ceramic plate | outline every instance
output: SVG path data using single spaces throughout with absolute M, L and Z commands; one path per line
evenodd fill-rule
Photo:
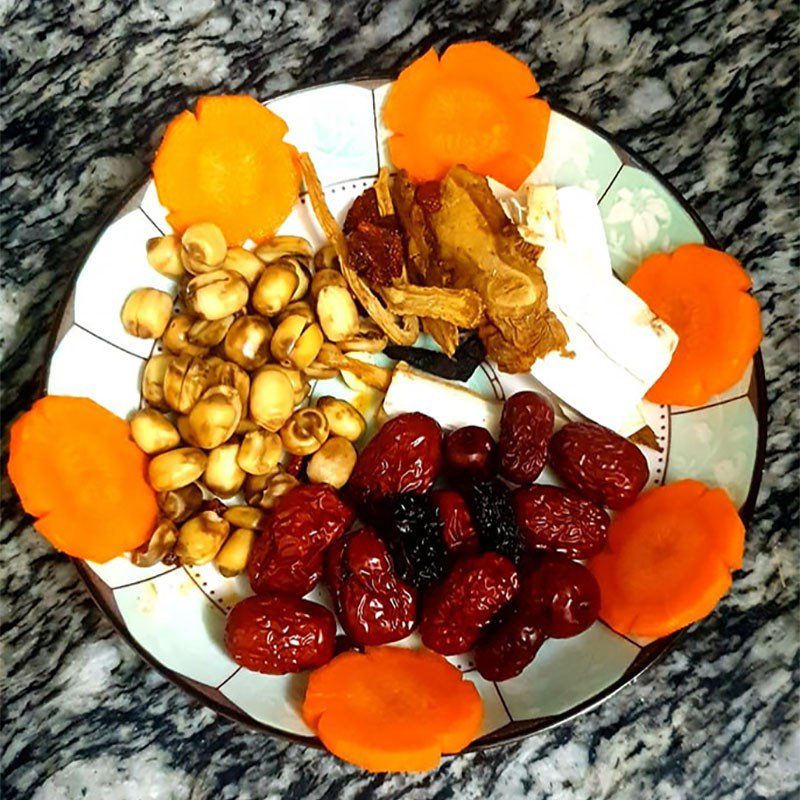
M 226 612 L 250 591 L 246 578 L 223 579 L 214 566 L 137 568 L 122 557 L 105 564 L 76 562 L 89 590 L 121 634 L 147 661 L 182 688 L 218 712 L 263 731 L 320 746 L 299 715 L 305 676 L 267 676 L 239 668 L 225 652 L 222 638 Z M 178 287 L 147 266 L 145 240 L 169 231 L 152 182 L 140 188 L 103 231 L 81 268 L 58 330 L 47 379 L 47 393 L 89 397 L 123 418 L 141 405 L 140 375 L 154 345 L 126 334 L 119 319 L 125 297 L 136 288 L 152 285 L 175 293 Z M 616 274 L 626 280 L 644 256 L 689 242 L 716 243 L 689 206 L 649 167 L 604 134 L 565 112 L 553 110 L 544 158 L 531 177 L 535 182 L 585 186 L 597 196 Z M 510 740 L 555 725 L 602 702 L 662 656 L 680 634 L 653 641 L 630 640 L 599 622 L 575 639 L 547 641 L 535 660 L 519 677 L 499 684 L 482 680 L 468 655 L 451 659 L 477 687 L 485 703 L 483 730 L 473 749 Z M 763 459 L 766 414 L 763 369 L 759 354 L 740 382 L 699 409 L 649 405 L 645 414 L 664 451 L 647 451 L 653 485 L 691 477 L 726 489 L 747 521 L 754 505 Z M 289 141 L 311 154 L 325 189 L 327 203 L 340 222 L 353 199 L 372 184 L 380 166 L 390 166 L 380 112 L 391 84 L 383 80 L 327 85 L 286 95 L 266 103 L 290 125 Z M 473 389 L 498 399 L 525 387 L 525 377 L 500 374 L 487 363 L 469 381 Z M 317 247 L 325 240 L 303 195 L 279 233 L 304 236 Z M 316 383 L 314 395 L 333 394 L 352 399 L 352 391 L 338 380 Z M 359 395 L 358 404 L 370 414 L 378 409 L 380 394 Z M 331 606 L 324 589 L 317 588 L 312 598 Z

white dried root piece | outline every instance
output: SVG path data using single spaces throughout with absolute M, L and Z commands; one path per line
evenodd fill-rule
M 479 294 L 471 289 L 458 289 L 408 284 L 398 284 L 392 287 L 381 287 L 380 292 L 390 310 L 398 314 L 419 316 L 429 319 L 439 319 L 461 328 L 470 329 L 476 328 L 484 317 L 485 307 Z
M 416 316 L 402 317 L 402 323 L 398 324 L 396 316 L 383 306 L 380 300 L 358 274 L 349 266 L 347 245 L 344 234 L 326 205 L 322 188 L 311 159 L 306 152 L 299 155 L 301 169 L 315 215 L 325 234 L 332 244 L 338 256 L 341 269 L 350 289 L 367 313 L 395 344 L 408 346 L 415 342 L 419 334 L 419 323 Z

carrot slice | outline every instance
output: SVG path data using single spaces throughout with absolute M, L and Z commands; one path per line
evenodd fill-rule
M 758 303 L 748 292 L 751 286 L 750 278 L 736 259 L 729 255 L 702 245 L 691 244 L 682 246 L 670 254 L 659 253 L 644 260 L 627 285 L 646 302 L 652 310 L 675 330 L 679 337 L 679 342 L 669 367 L 647 393 L 647 398 L 655 403 L 697 406 L 707 403 L 710 397 L 727 389 L 739 381 L 761 342 L 762 334 Z
M 744 544 L 744 527 L 733 504 L 722 489 L 713 489 L 698 481 L 685 480 L 645 492 L 632 506 L 617 515 L 610 525 L 606 550 L 591 559 L 588 564 L 600 586 L 602 618 L 619 633 L 651 637 L 664 636 L 707 616 L 731 586 L 731 570 L 741 568 Z
M 169 124 L 155 158 L 153 172 L 159 199 L 170 211 L 168 221 L 178 233 L 196 222 L 214 222 L 222 229 L 229 243 L 239 244 L 249 238 L 259 241 L 272 236 L 289 214 L 299 195 L 300 176 L 296 148 L 282 141 L 289 129 L 284 121 L 252 98 L 245 96 L 211 96 L 198 99 L 195 113 L 183 112 Z
M 8 473 L 26 512 L 36 517 L 35 527 L 56 548 L 72 556 L 103 562 L 143 544 L 155 528 L 158 510 L 154 493 L 145 480 L 147 458 L 132 441 L 125 421 L 86 398 L 48 396 L 41 399 L 12 425 Z
M 442 753 L 457 753 L 476 737 L 482 720 L 482 702 L 474 684 L 464 679 L 460 671 L 439 655 L 425 650 L 412 650 L 395 647 L 367 648 L 366 653 L 346 652 L 311 674 L 302 709 L 304 718 L 331 752 L 344 760 L 374 772 L 394 771 L 408 772 L 432 769 L 439 763 Z
M 494 177 L 516 190 L 542 158 L 549 120 L 549 106 L 543 101 L 530 98 L 540 88 L 526 64 L 487 42 L 473 42 L 449 46 L 440 61 L 432 49 L 403 70 L 389 93 L 383 112 L 384 122 L 394 134 L 389 140 L 389 151 L 395 166 L 406 170 L 416 182 L 441 179 L 454 164 L 463 164 L 476 173 Z

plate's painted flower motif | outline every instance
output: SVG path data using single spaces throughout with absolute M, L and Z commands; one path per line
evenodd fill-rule
M 634 243 L 640 250 L 644 250 L 656 240 L 661 229 L 669 225 L 671 221 L 671 215 L 669 207 L 663 198 L 657 195 L 655 191 L 646 187 L 634 190 L 624 188 L 619 191 L 617 198 L 606 219 L 607 223 L 614 225 L 622 223 L 629 223 L 634 237 Z

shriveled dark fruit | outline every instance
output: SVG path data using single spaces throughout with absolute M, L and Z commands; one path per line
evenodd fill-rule
M 527 619 L 535 621 L 546 636 L 554 638 L 569 638 L 583 632 L 597 620 L 600 607 L 600 591 L 596 580 L 590 571 L 583 565 L 559 555 L 547 555 L 524 577 L 517 606 Z
M 517 521 L 523 539 L 528 549 L 562 553 L 571 558 L 587 558 L 600 552 L 605 546 L 610 519 L 606 511 L 574 490 L 544 485 L 535 485 L 518 489 L 513 498 Z
M 496 471 L 496 443 L 487 429 L 477 426 L 467 426 L 454 430 L 446 435 L 444 441 L 444 469 L 449 478 L 457 482 L 472 480 L 484 480 L 494 475 Z
M 475 525 L 477 529 L 482 549 L 499 553 L 518 563 L 523 551 L 523 545 L 516 519 L 516 514 L 513 506 L 511 490 L 499 478 L 474 483 L 467 490 L 468 505 Z
M 647 483 L 649 476 L 647 460 L 636 445 L 605 427 L 592 423 L 568 423 L 552 437 L 550 444 L 550 458 L 553 468 L 561 478 L 592 501 L 616 510 L 625 508 L 633 502 Z
M 417 624 L 417 591 L 399 579 L 385 544 L 372 529 L 364 528 L 337 541 L 326 555 L 326 577 L 333 592 L 339 620 L 350 639 L 360 645 L 379 645 L 397 641 L 409 635 Z
M 445 544 L 450 553 L 456 555 L 471 555 L 477 553 L 480 547 L 479 538 L 464 497 L 458 492 L 454 490 L 443 489 L 432 492 L 432 499 L 437 509 L 443 525 L 442 534 Z
M 512 600 L 519 588 L 518 575 L 512 562 L 494 552 L 461 558 L 441 584 L 430 590 L 424 600 L 420 632 L 423 643 L 431 649 L 444 655 L 454 655 L 468 651 L 478 640 L 482 632 L 502 609 Z
M 251 596 L 240 602 L 233 608 L 227 618 L 225 632 L 225 645 L 228 652 L 238 665 L 254 671 L 275 675 L 298 672 L 319 667 L 326 663 L 333 657 L 336 637 L 336 623 L 330 611 L 318 604 L 292 596 L 277 593 L 263 596 Z
M 510 481 L 523 485 L 532 484 L 541 473 L 547 461 L 548 445 L 554 429 L 554 411 L 543 395 L 530 391 L 524 391 L 513 395 L 506 400 L 501 417 L 499 443 L 499 470 L 501 475 Z
M 297 486 L 281 498 L 266 521 L 262 535 L 256 539 L 248 565 L 248 576 L 254 592 L 261 594 L 277 591 L 303 596 L 315 586 L 323 573 L 323 551 L 350 527 L 354 519 L 354 513 L 340 498 L 333 488 L 325 484 Z
M 410 492 L 424 492 L 431 488 L 441 469 L 442 459 L 441 428 L 435 420 L 421 413 L 411 413 L 398 416 L 387 422 L 365 447 L 358 459 L 347 486 L 347 492 L 366 516 L 373 516 L 384 500 L 398 494 Z
M 289 457 L 285 466 L 285 472 L 295 478 L 302 479 L 302 478 L 306 464 L 306 459 L 302 456 L 291 454 Z
M 540 627 L 531 619 L 524 614 L 515 612 L 506 620 L 490 630 L 479 642 L 474 650 L 475 665 L 482 677 L 491 681 L 504 681 L 517 676 L 532 662 L 546 638 Z
M 410 493 L 397 496 L 389 505 L 390 531 L 389 542 L 398 574 L 406 581 L 419 588 L 428 587 L 445 576 L 448 564 L 448 553 L 443 534 L 444 526 L 431 497 L 426 494 Z

